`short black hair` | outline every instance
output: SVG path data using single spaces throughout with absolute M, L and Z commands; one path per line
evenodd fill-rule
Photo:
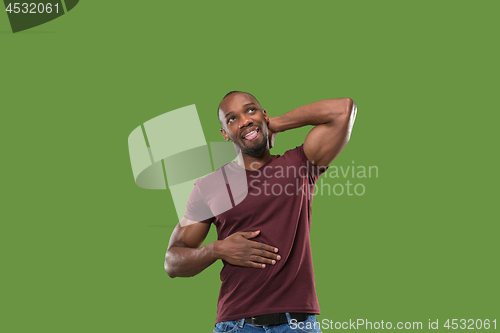
M 260 104 L 256 98 L 251 94 L 247 92 L 239 91 L 230 91 L 224 96 L 219 104 L 219 106 L 217 112 L 217 116 L 220 123 L 220 118 L 219 114 L 220 110 L 220 105 L 221 105 L 223 100 L 229 96 L 235 93 L 242 93 L 247 94 L 251 96 Z
M 222 99 L 221 102 L 227 97 L 235 93 L 245 93 L 251 95 L 251 94 L 245 92 L 239 91 L 231 91 L 225 95 Z

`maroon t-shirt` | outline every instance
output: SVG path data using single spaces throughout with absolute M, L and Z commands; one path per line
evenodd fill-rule
M 296 313 L 300 312 L 319 314 L 320 310 L 316 294 L 309 234 L 311 223 L 311 207 L 315 183 L 325 169 L 319 169 L 310 163 L 304 153 L 302 145 L 281 155 L 273 156 L 271 160 L 256 171 L 245 170 L 233 162 L 226 165 L 196 182 L 187 205 L 186 219 L 215 224 L 219 241 L 236 232 L 261 230 L 260 234 L 252 240 L 277 247 L 282 258 L 274 265 L 268 265 L 263 269 L 236 266 L 225 262 L 220 274 L 222 282 L 219 297 L 216 322 L 235 320 L 265 314 L 288 312 Z

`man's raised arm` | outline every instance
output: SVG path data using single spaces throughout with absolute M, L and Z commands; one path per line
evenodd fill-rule
M 274 265 L 276 261 L 281 259 L 277 253 L 278 249 L 272 246 L 250 240 L 258 235 L 260 231 L 237 232 L 229 236 L 223 240 L 215 241 L 200 248 L 208 233 L 211 224 L 192 221 L 182 218 L 175 228 L 171 236 L 165 258 L 164 266 L 166 271 L 171 278 L 178 277 L 190 277 L 198 274 L 213 263 L 218 259 L 222 259 L 233 265 L 257 268 L 265 268 L 267 264 Z
M 329 99 L 316 102 L 297 108 L 286 113 L 281 116 L 269 118 L 269 128 L 271 132 L 276 133 L 282 132 L 291 129 L 309 125 L 315 126 L 308 134 L 304 142 L 304 152 L 310 162 L 318 167 L 326 167 L 335 159 L 345 146 L 349 140 L 356 114 L 356 105 L 352 99 L 346 98 L 339 98 L 337 99 Z

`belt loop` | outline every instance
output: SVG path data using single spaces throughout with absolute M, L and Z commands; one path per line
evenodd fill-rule
M 285 313 L 289 326 L 291 323 L 291 318 L 290 313 Z
M 239 321 L 238 326 L 241 328 L 243 328 L 245 324 L 245 318 L 244 318 L 240 320 Z

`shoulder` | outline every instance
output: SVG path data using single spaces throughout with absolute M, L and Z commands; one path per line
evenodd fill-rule
M 199 190 L 203 192 L 205 190 L 210 191 L 223 185 L 224 187 L 227 182 L 227 175 L 230 173 L 234 173 L 233 169 L 234 169 L 232 162 L 226 164 L 205 176 L 196 180 L 194 184 Z
M 221 168 L 220 168 L 216 170 L 203 177 L 196 179 L 194 184 L 196 185 L 194 186 L 202 186 L 214 180 L 220 172 Z
M 287 151 L 283 155 L 283 159 L 284 157 L 283 163 L 289 165 L 297 165 L 301 168 L 306 168 L 309 174 L 311 182 L 315 182 L 319 177 L 322 174 L 329 168 L 327 167 L 318 168 L 314 165 L 309 160 L 305 154 L 303 144 Z
M 281 157 L 281 155 L 277 155 L 277 157 L 286 159 L 287 160 L 293 160 L 297 161 L 304 162 L 304 163 L 308 161 L 303 148 L 303 144 L 301 145 L 296 147 L 292 149 L 287 150 Z

